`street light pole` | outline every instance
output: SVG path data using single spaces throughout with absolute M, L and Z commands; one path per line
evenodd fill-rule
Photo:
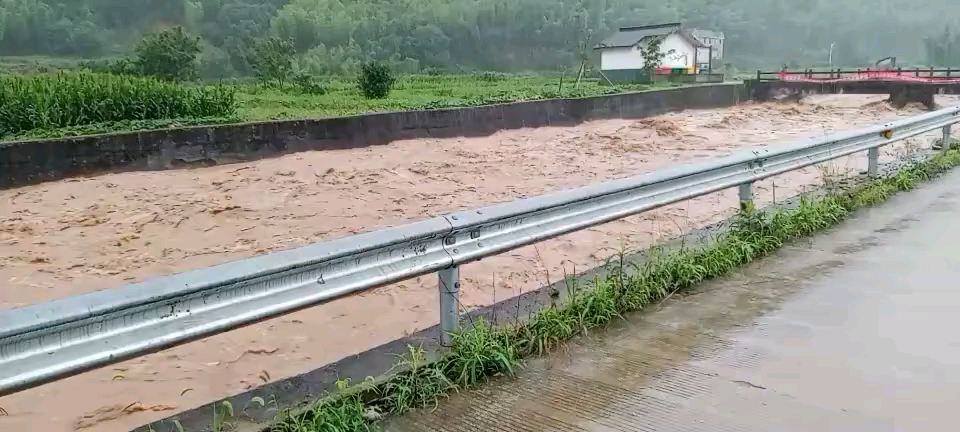
M 833 63 L 833 54 L 835 43 L 831 43 L 829 53 L 829 65 L 832 69 Z

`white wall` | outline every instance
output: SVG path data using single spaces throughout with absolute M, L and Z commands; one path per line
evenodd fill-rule
M 646 41 L 633 47 L 613 48 L 606 48 L 601 50 L 601 70 L 607 70 L 640 69 L 644 67 L 644 62 L 641 45 L 646 45 Z M 661 44 L 660 51 L 665 54 L 661 67 L 684 67 L 693 66 L 694 58 L 694 47 L 678 34 L 674 33 L 666 37 Z
M 606 48 L 601 50 L 601 70 L 607 70 L 639 69 L 643 67 L 643 60 L 642 53 L 634 47 Z
M 675 33 L 670 35 L 662 42 L 660 51 L 666 54 L 663 61 L 660 66 L 665 67 L 676 68 L 694 66 L 695 54 L 694 48 L 686 39 Z
M 724 40 L 719 38 L 707 37 L 701 38 L 701 42 L 705 45 L 713 47 L 713 58 L 718 59 L 722 59 L 723 53 L 723 44 Z
M 708 59 L 710 56 L 710 48 L 706 47 L 697 47 L 697 62 L 701 64 L 706 64 Z M 713 57 L 716 58 L 715 52 Z

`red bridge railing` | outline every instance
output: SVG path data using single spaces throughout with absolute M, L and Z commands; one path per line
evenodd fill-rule
M 955 83 L 960 83 L 960 69 L 943 68 L 911 69 L 890 69 L 866 68 L 865 69 L 847 70 L 838 69 L 825 71 L 817 71 L 811 70 L 799 71 L 757 72 L 757 81 L 785 81 L 826 83 L 860 81 L 893 81 L 942 84 Z

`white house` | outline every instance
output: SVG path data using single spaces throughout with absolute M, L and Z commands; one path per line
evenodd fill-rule
M 621 27 L 618 31 L 595 47 L 600 53 L 601 70 L 611 79 L 618 81 L 632 80 L 645 65 L 642 51 L 653 37 L 663 38 L 659 49 L 664 55 L 662 63 L 657 68 L 683 68 L 694 73 L 702 69 L 707 69 L 710 57 L 719 58 L 722 54 L 722 33 L 718 38 L 715 32 L 699 31 L 712 44 L 714 39 L 719 39 L 719 49 L 710 48 L 716 45 L 707 45 L 694 35 L 692 30 L 682 29 L 680 22 L 654 25 Z

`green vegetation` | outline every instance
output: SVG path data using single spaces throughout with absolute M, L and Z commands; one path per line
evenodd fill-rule
M 367 99 L 359 92 L 356 78 L 332 78 L 322 81 L 326 92 L 322 94 L 303 93 L 300 88 L 279 89 L 245 84 L 236 84 L 239 116 L 245 120 L 257 120 L 330 117 L 363 113 L 448 108 L 546 99 L 561 97 L 579 97 L 645 90 L 656 87 L 647 85 L 603 86 L 597 79 L 583 80 L 577 85 L 568 75 L 561 84 L 560 75 L 537 75 L 531 74 L 517 75 L 489 72 L 474 74 L 452 75 L 398 75 L 388 97 L 383 99 Z
M 115 66 L 113 72 L 155 77 L 169 81 L 184 81 L 196 78 L 198 74 L 196 60 L 201 51 L 200 44 L 200 38 L 189 35 L 182 27 L 178 26 L 167 30 L 150 34 L 140 40 L 136 48 L 136 59 L 131 64 L 120 60 L 119 67 Z
M 62 72 L 54 75 L 24 76 L 0 76 L 0 135 L 4 136 L 21 134 L 28 131 L 73 127 L 102 123 L 187 118 L 229 117 L 236 114 L 235 90 L 224 87 L 200 87 L 188 88 L 151 78 L 144 78 L 106 74 Z
M 666 54 L 661 51 L 661 45 L 664 39 L 661 37 L 650 38 L 648 43 L 642 47 L 641 52 L 644 63 L 644 71 L 648 78 L 653 77 L 657 66 L 661 64 L 666 55 Z
M 292 41 L 274 37 L 258 41 L 255 45 L 250 59 L 255 76 L 265 85 L 275 85 L 282 90 L 284 84 L 289 78 L 293 71 L 293 61 L 295 53 Z
M 0 77 L 0 112 L 12 111 L 14 115 L 0 119 L 0 136 L 4 140 L 57 137 L 123 131 L 268 120 L 329 117 L 364 113 L 459 107 L 563 97 L 576 97 L 642 90 L 653 87 L 642 85 L 620 86 L 601 86 L 597 80 L 583 80 L 577 85 L 568 77 L 560 87 L 560 76 L 489 73 L 469 75 L 409 75 L 397 77 L 389 97 L 382 99 L 367 99 L 358 91 L 356 79 L 336 78 L 321 80 L 314 77 L 294 77 L 290 86 L 266 86 L 253 82 L 227 82 L 214 86 L 183 84 L 179 85 L 155 79 L 97 73 L 62 72 L 42 75 Z M 150 101 L 149 110 L 133 109 Z M 71 110 L 63 111 L 60 106 L 72 106 Z M 7 100 L 16 100 L 18 104 L 7 104 Z M 28 111 L 19 111 L 21 106 L 29 107 Z M 20 83 L 18 88 L 5 83 Z M 24 86 L 37 89 L 21 91 Z
M 689 0 L 679 3 L 620 0 L 609 2 L 578 0 L 522 0 L 518 2 L 453 0 L 445 2 L 363 0 L 351 2 L 328 0 L 153 0 L 135 4 L 113 0 L 0 0 L 0 71 L 15 74 L 45 74 L 79 69 L 112 75 L 150 77 L 185 85 L 184 94 L 237 94 L 235 107 L 192 114 L 166 103 L 150 109 L 150 113 L 94 107 L 97 115 L 47 113 L 44 101 L 0 130 L 0 139 L 33 138 L 187 125 L 295 118 L 311 118 L 382 111 L 469 106 L 567 96 L 585 96 L 631 90 L 639 87 L 599 88 L 595 45 L 625 24 L 681 21 L 687 26 L 725 32 L 724 61 L 750 67 L 773 67 L 788 63 L 817 65 L 832 57 L 834 65 L 862 65 L 891 54 L 900 56 L 901 64 L 920 61 L 916 53 L 926 51 L 928 61 L 945 66 L 960 60 L 956 34 L 945 17 L 960 7 L 941 0 L 921 11 L 900 0 L 862 0 L 854 2 L 732 0 L 723 4 L 710 0 Z M 229 86 L 213 88 L 200 85 L 198 79 L 235 81 Z M 656 60 L 663 55 L 648 49 L 644 57 Z M 46 77 L 22 80 L 55 83 L 59 80 Z M 47 93 L 72 92 L 67 84 L 61 89 L 47 89 Z M 503 75 L 535 72 L 549 77 Z M 236 84 L 255 77 L 258 85 Z M 3 111 L 19 110 L 18 106 L 0 106 Z M 562 87 L 562 76 L 576 84 Z
M 585 78 L 579 73 L 564 86 L 563 75 L 515 75 L 493 72 L 451 75 L 435 70 L 427 74 L 396 76 L 389 66 L 375 61 L 367 62 L 351 80 L 344 77 L 319 78 L 295 68 L 295 40 L 273 37 L 257 40 L 245 58 L 256 77 L 256 81 L 235 80 L 211 86 L 196 82 L 201 40 L 178 26 L 144 36 L 136 46 L 135 57 L 57 65 L 59 69 L 77 69 L 81 70 L 0 76 L 5 88 L 0 91 L 0 113 L 11 113 L 0 121 L 0 139 L 8 140 L 57 137 L 84 134 L 251 121 L 299 118 L 318 118 L 376 112 L 462 107 L 563 97 L 581 97 L 649 88 L 643 85 L 601 87 L 597 79 Z
M 413 73 L 435 68 L 458 72 L 484 70 L 512 72 L 579 68 L 583 54 L 592 54 L 592 47 L 617 28 L 627 24 L 676 22 L 725 32 L 728 44 L 725 61 L 746 67 L 775 66 L 795 60 L 804 65 L 827 63 L 831 43 L 835 43 L 834 64 L 853 65 L 896 54 L 905 62 L 918 62 L 923 54 L 922 38 L 945 27 L 960 10 L 960 4 L 946 0 L 933 0 L 919 4 L 905 0 L 861 0 L 840 2 L 819 0 L 686 0 L 678 2 L 639 0 L 590 1 L 584 0 L 450 1 L 318 0 L 148 0 L 132 3 L 125 0 L 0 0 L 0 55 L 28 55 L 92 57 L 130 54 L 143 34 L 178 25 L 202 39 L 199 72 L 206 77 L 217 78 L 254 75 L 248 54 L 258 40 L 273 37 L 293 40 L 301 70 L 312 75 L 353 76 L 367 61 L 376 60 L 389 65 L 396 72 Z
M 395 79 L 387 66 L 375 62 L 371 62 L 364 65 L 361 69 L 358 75 L 357 81 L 360 92 L 366 99 L 382 99 L 386 98 L 395 82 Z
M 880 203 L 899 191 L 905 191 L 960 164 L 960 151 L 952 150 L 912 164 L 888 177 L 864 182 L 846 189 L 828 183 L 827 194 L 819 199 L 802 199 L 798 207 L 767 212 L 746 208 L 737 218 L 731 229 L 708 244 L 672 252 L 654 248 L 638 266 L 622 259 L 612 265 L 609 274 L 592 281 L 590 289 L 571 287 L 568 302 L 539 311 L 525 324 L 494 328 L 481 321 L 468 330 L 455 335 L 452 349 L 435 362 L 427 362 L 421 350 L 413 348 L 398 366 L 402 370 L 380 385 L 370 384 L 348 388 L 347 383 L 340 383 L 341 392 L 321 400 L 302 412 L 282 415 L 271 430 L 278 432 L 371 431 L 383 416 L 403 414 L 411 410 L 434 405 L 452 391 L 474 387 L 490 376 L 512 376 L 524 363 L 525 357 L 549 353 L 570 339 L 589 330 L 601 327 L 629 312 L 637 311 L 672 294 L 707 280 L 725 275 L 742 265 L 776 251 L 786 243 L 811 234 L 844 220 L 853 210 Z
M 101 61 L 88 61 L 73 66 L 81 71 L 14 75 L 3 79 L 12 86 L 0 93 L 0 112 L 14 113 L 0 122 L 0 138 L 10 140 L 177 126 L 297 118 L 313 118 L 373 112 L 445 108 L 613 93 L 645 87 L 633 86 L 600 88 L 596 80 L 582 77 L 582 67 L 576 79 L 563 86 L 563 75 L 553 77 L 536 75 L 514 76 L 496 72 L 452 75 L 436 70 L 424 75 L 406 75 L 399 79 L 388 65 L 375 61 L 366 62 L 359 70 L 354 81 L 333 77 L 322 80 L 295 67 L 295 40 L 272 37 L 255 40 L 244 58 L 257 78 L 256 84 L 237 79 L 233 84 L 209 86 L 196 82 L 202 41 L 178 25 L 145 36 L 139 40 L 133 56 Z

